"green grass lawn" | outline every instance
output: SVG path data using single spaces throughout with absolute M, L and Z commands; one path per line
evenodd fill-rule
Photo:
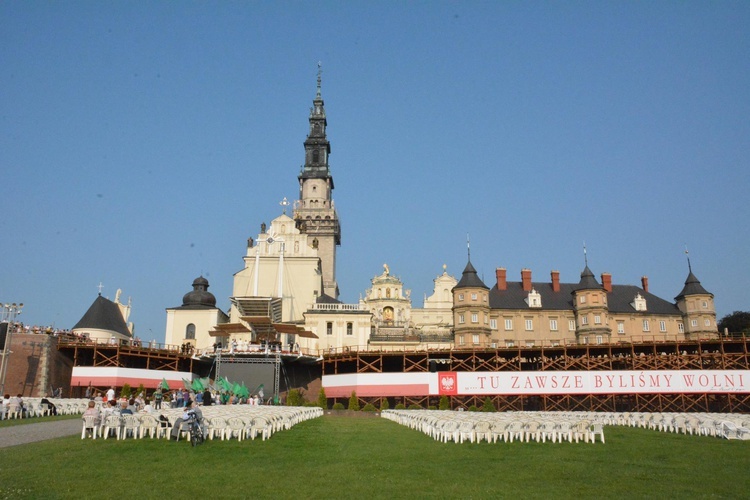
M 269 441 L 212 441 L 193 449 L 185 442 L 145 440 L 83 440 L 72 437 L 0 450 L 0 498 L 172 498 L 182 496 L 193 498 L 463 498 L 748 498 L 750 442 L 727 441 L 715 438 L 677 435 L 639 429 L 608 427 L 605 431 L 607 444 L 496 443 L 438 443 L 425 435 L 384 419 L 325 416 L 276 434 Z

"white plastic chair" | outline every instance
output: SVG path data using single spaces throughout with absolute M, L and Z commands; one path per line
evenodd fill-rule
M 82 417 L 83 421 L 83 425 L 82 430 L 81 439 L 85 439 L 87 432 L 91 432 L 93 439 L 96 439 L 100 431 L 100 419 L 96 416 L 90 415 Z

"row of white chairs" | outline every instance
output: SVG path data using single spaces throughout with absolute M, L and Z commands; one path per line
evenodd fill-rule
M 584 414 L 589 418 L 596 419 L 606 425 L 613 426 L 617 425 L 635 427 L 659 431 L 733 439 L 750 439 L 750 415 L 734 413 L 696 412 L 579 412 Z
M 456 443 L 485 441 L 495 443 L 499 440 L 506 442 L 520 441 L 527 442 L 531 440 L 544 443 L 578 442 L 595 443 L 598 435 L 600 442 L 605 443 L 603 427 L 602 423 L 575 416 L 571 417 L 551 412 L 505 412 L 497 413 L 463 412 L 432 410 L 385 410 L 380 413 L 382 417 L 420 431 L 441 442 L 452 441 Z
M 443 415 L 439 424 L 447 428 L 447 433 L 435 428 L 434 415 L 429 411 L 399 410 L 383 411 L 382 416 L 420 430 L 444 441 L 452 440 L 462 442 L 465 436 L 471 439 L 470 424 L 460 424 L 466 420 L 477 422 L 489 421 L 491 440 L 502 439 L 507 442 L 516 439 L 544 441 L 576 440 L 593 441 L 592 437 L 599 436 L 604 443 L 603 427 L 619 425 L 669 432 L 733 439 L 750 440 L 750 415 L 738 414 L 694 412 L 521 412 L 484 413 L 439 411 Z M 487 435 L 484 430 L 487 424 L 479 423 L 478 441 Z M 465 432 L 453 429 L 464 425 Z M 456 424 L 447 423 L 452 419 Z
M 322 416 L 322 409 L 314 407 L 292 407 L 236 405 L 202 407 L 204 432 L 209 439 L 253 439 L 260 436 L 262 440 L 270 438 L 275 432 L 286 430 L 303 421 Z M 133 415 L 124 415 L 110 414 L 99 420 L 94 416 L 83 416 L 82 439 L 90 435 L 94 438 L 98 437 L 124 439 L 129 438 L 169 438 L 171 429 L 182 417 L 182 409 L 166 409 L 151 413 L 141 413 Z M 187 435 L 187 429 L 181 429 L 177 435 L 178 439 Z
M 23 398 L 23 409 L 17 404 L 12 402 L 5 406 L 0 410 L 0 419 L 10 419 L 31 418 L 52 415 L 52 409 L 50 405 L 41 402 L 42 398 L 36 397 Z M 49 402 L 55 406 L 58 415 L 79 414 L 83 413 L 87 407 L 88 400 L 68 398 L 48 398 Z

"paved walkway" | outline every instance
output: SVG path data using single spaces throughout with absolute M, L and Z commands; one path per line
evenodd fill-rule
M 23 444 L 79 434 L 82 428 L 82 423 L 81 419 L 70 419 L 65 420 L 25 424 L 0 428 L 0 448 L 4 448 Z

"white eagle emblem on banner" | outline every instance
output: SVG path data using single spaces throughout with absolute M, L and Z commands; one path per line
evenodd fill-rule
M 452 390 L 454 386 L 455 382 L 454 378 L 453 377 L 449 377 L 445 376 L 441 380 L 442 389 L 448 391 Z

